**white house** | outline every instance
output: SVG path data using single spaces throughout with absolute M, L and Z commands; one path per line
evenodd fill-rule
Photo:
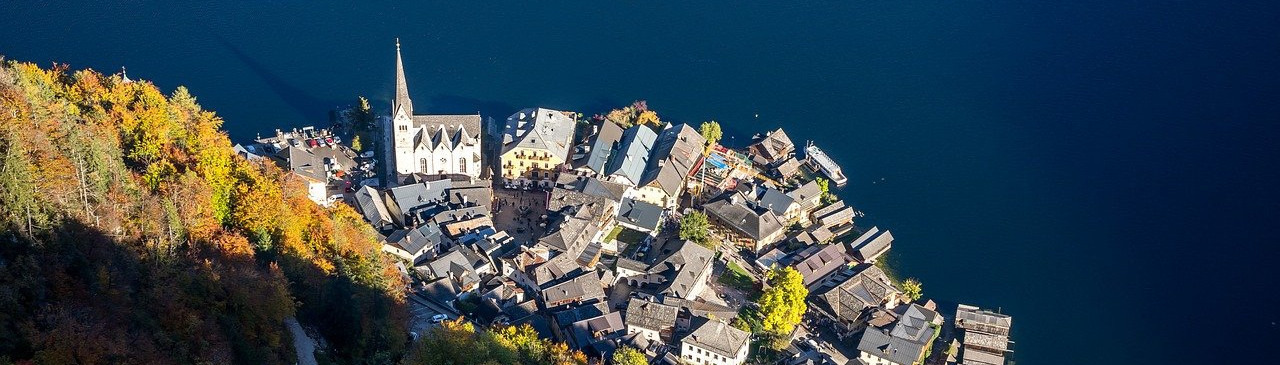
M 750 334 L 729 325 L 725 321 L 717 320 L 702 319 L 702 323 L 688 335 L 681 340 L 681 359 L 688 363 L 696 364 L 733 365 L 743 364 L 747 358 Z

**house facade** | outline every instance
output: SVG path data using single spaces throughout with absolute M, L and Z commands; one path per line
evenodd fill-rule
M 529 108 L 520 111 L 507 118 L 503 132 L 500 159 L 500 169 L 502 178 L 509 182 L 537 182 L 547 185 L 555 179 L 561 166 L 568 162 L 576 120 L 576 113 L 540 108 Z

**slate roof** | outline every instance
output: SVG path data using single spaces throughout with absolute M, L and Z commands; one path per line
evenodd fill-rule
M 568 161 L 576 122 L 573 113 L 542 108 L 526 108 L 508 117 L 504 129 L 502 145 L 502 153 L 504 154 L 518 147 L 530 148 L 548 151 L 553 156 L 558 156 L 562 159 Z
M 759 199 L 757 204 L 772 211 L 776 216 L 784 216 L 789 208 L 796 203 L 795 199 L 779 190 L 771 188 L 765 188 Z
M 327 182 L 327 172 L 320 157 L 304 149 L 292 146 L 287 146 L 276 155 L 283 160 L 286 168 L 295 173 L 307 179 L 318 182 Z
M 881 230 L 877 227 L 872 227 L 850 244 L 856 257 L 864 262 L 873 260 L 890 248 L 893 240 L 892 234 L 887 230 Z
M 795 146 L 789 137 L 781 127 L 766 134 L 762 139 L 751 146 L 753 151 L 770 161 L 778 160 L 784 157 L 788 154 L 794 152 Z
M 452 183 L 448 180 L 430 182 L 405 185 L 392 188 L 388 190 L 388 193 L 398 209 L 402 212 L 410 212 L 412 209 L 426 205 L 439 203 L 447 200 L 445 192 Z
M 364 186 L 357 191 L 355 197 L 358 207 L 367 221 L 375 225 L 389 224 L 393 222 L 392 216 L 389 212 L 381 193 L 376 189 L 370 186 Z
M 813 217 L 818 218 L 828 215 L 846 207 L 846 206 L 842 200 L 838 200 L 829 205 L 816 210 L 812 213 Z
M 619 312 L 611 312 L 603 315 L 578 321 L 573 323 L 569 326 L 571 342 L 579 349 L 585 348 L 599 341 L 605 340 L 620 336 L 626 328 Z
M 801 205 L 801 209 L 808 210 L 815 208 L 816 204 L 820 204 L 821 189 L 816 180 L 805 184 L 787 193 L 795 201 Z
M 598 174 L 605 175 L 605 167 L 611 156 L 620 146 L 620 142 L 623 137 L 624 130 L 615 123 L 605 121 L 601 126 L 599 130 L 590 143 L 590 149 L 583 158 L 578 161 L 578 167 L 585 168 Z
M 649 126 L 637 125 L 626 130 L 623 136 L 620 148 L 610 155 L 609 162 L 606 168 L 606 174 L 623 179 L 630 184 L 639 184 L 646 168 L 657 136 Z
M 653 148 L 653 155 L 649 161 L 644 174 L 638 186 L 656 186 L 669 196 L 676 197 L 683 191 L 683 184 L 693 168 L 700 160 L 706 141 L 694 128 L 682 123 L 663 130 L 658 137 Z
M 704 209 L 711 215 L 743 234 L 758 241 L 783 228 L 782 223 L 776 215 L 770 211 L 760 213 L 742 204 L 736 204 L 727 199 L 720 199 L 704 205 Z
M 391 234 L 387 237 L 387 243 L 392 244 L 410 253 L 416 253 L 425 247 L 438 245 L 442 240 L 442 234 L 437 225 L 429 224 L 425 224 L 416 228 L 404 229 L 396 231 Z
M 479 283 L 480 275 L 477 270 L 490 264 L 481 254 L 466 246 L 456 246 L 449 251 L 427 264 L 433 276 L 439 278 L 449 278 L 457 280 L 459 285 L 464 287 L 473 283 Z
M 421 128 L 419 133 L 415 138 L 415 146 L 424 146 L 429 149 L 433 149 L 440 145 L 450 150 L 459 145 L 478 143 L 482 129 L 482 118 L 478 113 L 468 115 L 413 115 L 411 119 L 415 128 Z
M 803 284 L 807 287 L 811 287 L 823 278 L 832 273 L 847 266 L 852 260 L 846 255 L 841 245 L 835 244 L 808 246 L 799 256 L 802 258 L 792 266 L 803 276 Z
M 823 301 L 834 316 L 842 320 L 853 321 L 859 318 L 866 309 L 876 307 L 885 302 L 890 296 L 900 293 L 881 269 L 873 265 L 863 265 L 856 269 L 862 270 L 856 274 L 830 288 L 822 288 L 812 294 Z
M 600 281 L 599 276 L 589 273 L 578 276 L 572 279 L 547 288 L 542 291 L 544 302 L 549 303 L 555 303 L 563 301 L 584 301 L 592 299 L 601 299 L 605 297 L 603 285 Z
M 647 272 L 649 266 L 639 261 L 634 260 L 622 257 L 619 257 L 615 263 L 617 267 L 639 272 Z
M 672 306 L 637 298 L 631 298 L 628 304 L 625 318 L 625 322 L 628 327 L 633 326 L 650 330 L 657 331 L 674 327 L 679 308 Z
M 638 201 L 630 198 L 626 198 L 622 200 L 617 213 L 617 220 L 634 226 L 644 228 L 651 231 L 659 228 L 663 211 L 661 207 L 642 201 Z
M 610 312 L 607 303 L 593 303 L 591 304 L 578 306 L 571 308 L 555 312 L 551 316 L 555 323 L 563 327 L 566 327 L 581 320 L 597 317 Z
M 705 280 L 703 275 L 712 269 L 714 252 L 709 249 L 691 241 L 684 241 L 678 249 L 670 255 L 650 268 L 650 272 L 661 273 L 667 277 L 666 287 L 661 293 L 677 297 L 690 299 L 692 289 L 697 285 L 700 279 Z
M 683 338 L 682 342 L 693 345 L 729 358 L 735 358 L 742 347 L 746 346 L 750 338 L 750 333 L 735 328 L 720 320 L 706 320 L 693 330 L 690 334 Z

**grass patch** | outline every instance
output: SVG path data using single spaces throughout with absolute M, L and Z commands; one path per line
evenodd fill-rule
M 635 245 L 640 243 L 650 235 L 646 233 L 622 227 L 618 227 L 622 230 L 615 236 L 618 241 L 623 242 L 629 245 Z
M 727 269 L 718 279 L 719 282 L 742 291 L 747 294 L 748 298 L 753 301 L 757 300 L 760 294 L 755 281 L 747 271 L 731 260 L 726 265 Z
M 620 233 L 625 228 L 619 225 L 615 225 L 615 227 L 604 237 L 604 242 L 610 242 L 617 238 Z

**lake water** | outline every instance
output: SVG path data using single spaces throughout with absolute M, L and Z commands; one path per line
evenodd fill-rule
M 1277 158 L 1280 115 L 1280 15 L 1275 2 L 1133 2 L 1129 1 L 991 2 L 835 1 L 771 5 L 721 1 L 684 5 L 665 2 L 433 2 L 409 5 L 376 2 L 354 7 L 338 2 L 261 1 L 229 3 L 132 1 L 111 4 L 0 3 L 0 53 L 11 59 L 111 71 L 127 66 L 131 77 L 152 80 L 166 90 L 186 84 L 206 107 L 222 115 L 233 138 L 241 141 L 282 128 L 327 122 L 327 111 L 364 94 L 385 110 L 392 93 L 395 36 L 401 38 L 411 92 L 420 111 L 482 112 L 499 119 L 519 108 L 537 105 L 595 113 L 642 98 L 669 121 L 719 120 L 739 146 L 752 134 L 781 126 L 799 143 L 811 139 L 842 164 L 852 180 L 840 194 L 869 215 L 861 223 L 891 229 L 897 239 L 890 258 L 898 272 L 922 280 L 928 298 L 1001 308 L 1015 317 L 1016 356 L 1024 364 L 1266 363 L 1264 352 L 1280 342 L 1276 264 L 1280 230 Z

